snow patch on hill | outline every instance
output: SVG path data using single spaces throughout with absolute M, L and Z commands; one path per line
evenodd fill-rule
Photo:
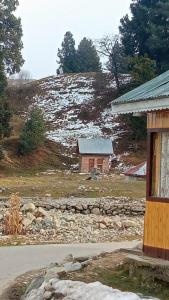
M 47 121 L 49 130 L 47 134 L 48 138 L 69 147 L 75 145 L 78 137 L 101 137 L 108 136 L 114 139 L 117 137 L 116 129 L 119 125 L 111 114 L 111 109 L 105 109 L 98 119 L 87 122 L 79 119 L 79 113 L 83 104 L 86 107 L 91 104 L 95 97 L 94 93 L 93 82 L 95 79 L 95 73 L 90 73 L 88 74 L 74 74 L 54 76 L 39 81 L 38 88 L 39 92 L 33 97 L 33 103 L 43 109 L 45 117 Z M 107 134 L 104 129 L 108 129 L 112 133 Z

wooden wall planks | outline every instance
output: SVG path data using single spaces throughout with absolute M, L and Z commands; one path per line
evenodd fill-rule
M 149 247 L 169 250 L 169 204 L 167 203 L 163 203 L 147 201 L 146 206 L 146 210 L 144 226 L 144 245 Z
M 158 112 L 154 112 L 148 113 L 147 119 L 148 123 L 147 127 L 149 128 L 147 129 L 162 128 L 169 128 L 169 111 L 156 111 Z
M 158 201 L 148 198 L 146 199 L 151 201 L 146 201 L 146 209 L 144 225 L 144 253 L 151 256 L 158 257 L 166 259 L 169 259 L 169 202 L 165 201 L 159 198 Z M 147 119 L 148 123 L 148 130 L 155 130 L 156 128 L 158 133 L 158 129 L 169 129 L 169 111 L 158 111 L 149 113 Z M 154 171 L 154 179 L 156 183 L 153 186 L 154 194 L 157 194 L 158 186 L 157 176 L 160 171 L 158 161 L 160 161 L 159 153 L 161 152 L 159 146 L 160 142 L 156 136 L 154 141 L 155 145 L 155 149 L 154 154 L 152 152 L 153 157 Z M 147 178 L 148 182 L 150 181 L 150 178 Z

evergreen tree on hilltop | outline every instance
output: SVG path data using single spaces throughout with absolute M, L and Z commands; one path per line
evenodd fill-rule
M 71 32 L 69 31 L 65 34 L 61 49 L 58 49 L 59 64 L 61 68 L 62 68 L 64 73 L 76 73 L 77 71 L 77 59 L 75 45 L 75 41 Z
M 133 2 L 130 6 L 132 17 L 131 15 L 131 19 L 127 14 L 121 21 L 120 31 L 122 36 L 122 41 L 126 54 L 130 56 L 138 55 L 143 56 L 146 54 L 152 59 L 156 61 L 157 65 L 158 73 L 160 73 L 168 69 L 169 69 L 169 34 L 168 30 L 169 26 L 169 0 L 133 0 Z
M 83 38 L 78 47 L 77 53 L 78 67 L 78 71 L 81 72 L 100 72 L 101 70 L 101 66 L 100 59 L 96 50 L 96 48 L 93 43 L 92 40 L 85 38 Z
M 23 65 L 24 61 L 22 57 L 21 51 L 23 47 L 22 41 L 21 40 L 22 36 L 22 32 L 21 19 L 16 17 L 15 12 L 19 4 L 18 0 L 3 0 L 1 1 L 0 2 L 0 51 L 3 56 L 3 60 L 5 67 L 6 72 L 10 74 L 12 74 L 20 71 L 20 67 Z

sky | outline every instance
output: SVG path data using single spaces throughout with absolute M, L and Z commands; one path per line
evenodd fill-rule
M 107 34 L 117 33 L 120 20 L 126 13 L 129 13 L 129 6 L 132 0 L 19 0 L 20 4 L 16 14 L 21 17 L 23 30 L 23 42 L 24 44 L 23 55 L 25 62 L 23 69 L 28 70 L 31 74 L 32 78 L 41 78 L 56 74 L 57 62 L 56 64 L 57 54 L 57 50 L 60 46 L 66 31 L 71 31 L 73 34 L 77 45 L 84 36 L 94 40 L 98 39 Z

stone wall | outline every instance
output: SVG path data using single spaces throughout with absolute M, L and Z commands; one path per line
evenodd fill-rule
M 115 198 L 111 199 L 103 198 L 92 199 L 86 198 L 52 199 L 49 197 L 44 199 L 33 199 L 31 198 L 23 199 L 23 204 L 33 202 L 37 207 L 41 207 L 47 210 L 54 209 L 63 212 L 80 213 L 86 215 L 93 214 L 97 215 L 118 216 L 124 216 L 122 215 L 131 216 L 143 216 L 145 211 L 145 199 L 137 199 L 135 200 L 127 198 Z
M 143 199 L 113 198 L 114 199 L 106 198 L 89 199 L 83 198 L 53 199 L 49 197 L 43 198 L 24 198 L 21 205 L 22 221 L 24 232 L 26 232 L 23 243 L 32 243 L 33 244 L 51 242 L 49 243 L 66 243 L 107 242 L 120 239 L 135 239 L 142 236 L 143 232 L 144 212 L 144 208 L 145 200 Z M 8 236 L 5 241 L 3 235 L 4 231 L 3 227 L 4 217 L 8 211 L 9 202 L 5 199 L 0 199 L 0 242 L 9 244 Z

